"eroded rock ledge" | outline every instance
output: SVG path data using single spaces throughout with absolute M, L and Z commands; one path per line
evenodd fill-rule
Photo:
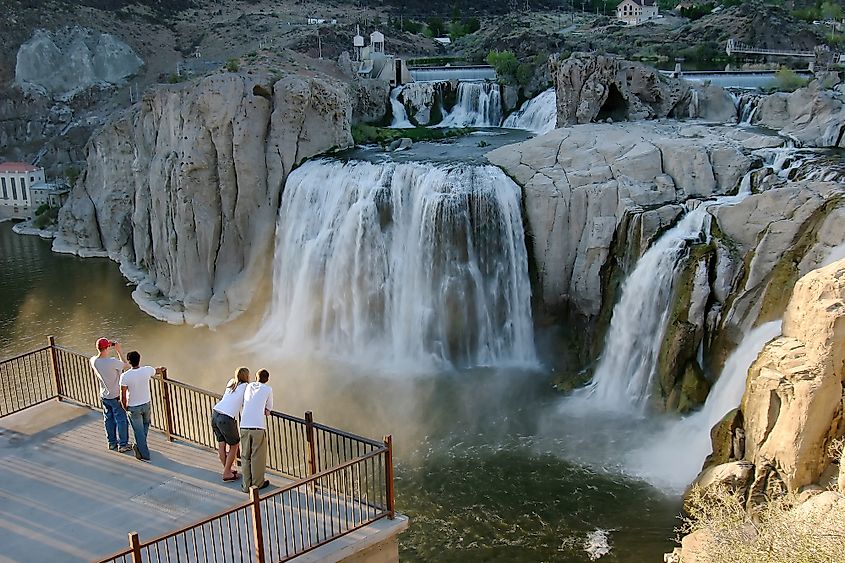
M 86 146 L 87 166 L 60 215 L 54 250 L 82 255 L 106 255 L 120 263 L 123 274 L 139 284 L 133 295 L 144 311 L 168 322 L 215 325 L 235 317 L 249 305 L 269 257 L 282 187 L 291 169 L 305 159 L 335 147 L 351 146 L 350 122 L 352 107 L 345 84 L 323 76 L 289 75 L 275 82 L 263 75 L 222 73 L 195 82 L 154 89 L 122 117 L 99 129 Z

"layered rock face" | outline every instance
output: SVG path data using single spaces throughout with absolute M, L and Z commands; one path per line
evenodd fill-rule
M 68 97 L 91 86 L 102 83 L 117 84 L 136 73 L 143 64 L 143 60 L 127 45 L 113 35 L 79 27 L 52 32 L 37 30 L 31 39 L 22 45 L 18 51 L 15 70 L 15 82 L 22 87 L 52 97 Z
M 831 248 L 845 241 L 845 192 L 834 182 L 790 181 L 774 161 L 778 153 L 757 147 L 783 143 L 781 138 L 753 134 L 741 129 L 672 123 L 643 122 L 608 125 L 594 124 L 558 129 L 544 136 L 488 153 L 489 160 L 505 169 L 524 189 L 524 203 L 535 281 L 535 303 L 540 311 L 562 318 L 585 321 L 594 343 L 601 341 L 622 281 L 648 247 L 688 209 L 703 199 L 736 192 L 742 185 L 753 193 L 725 204 L 706 204 L 710 227 L 698 240 L 688 240 L 684 259 L 677 266 L 672 301 L 656 368 L 655 403 L 669 410 L 687 411 L 705 400 L 709 386 L 704 373 L 718 373 L 727 355 L 755 324 L 780 318 L 786 305 L 784 290 L 821 262 Z M 766 158 L 772 164 L 758 169 Z
M 575 53 L 563 61 L 553 54 L 549 61 L 549 70 L 556 86 L 558 114 L 557 127 L 588 123 L 609 118 L 615 121 L 648 119 L 672 116 L 684 116 L 689 96 L 689 86 L 686 82 L 661 76 L 657 70 L 642 64 L 626 61 L 612 56 L 587 53 Z
M 213 75 L 198 82 L 154 89 L 122 117 L 101 128 L 87 144 L 87 168 L 61 212 L 54 249 L 86 255 L 103 253 L 120 262 L 123 273 L 140 284 L 133 295 L 146 312 L 172 322 L 218 324 L 236 316 L 248 306 L 269 255 L 282 186 L 291 169 L 304 159 L 332 148 L 352 145 L 350 126 L 352 106 L 346 85 L 325 78 L 291 75 L 273 83 L 267 77 L 226 73 Z

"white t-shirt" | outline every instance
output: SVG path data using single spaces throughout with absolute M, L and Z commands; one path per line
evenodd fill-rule
M 90 364 L 100 383 L 100 395 L 102 399 L 116 399 L 120 396 L 119 382 L 124 365 L 122 361 L 116 358 L 93 356 L 90 359 Z
M 248 383 L 239 383 L 234 390 L 229 387 L 227 387 L 222 398 L 213 408 L 214 411 L 224 414 L 232 418 L 236 418 L 243 405 L 245 391 Z
M 266 429 L 265 409 L 272 410 L 273 406 L 273 401 L 272 388 L 265 384 L 258 382 L 252 382 L 245 385 L 244 399 L 243 408 L 241 414 L 240 428 L 253 429 Z
M 120 387 L 127 387 L 128 392 L 127 405 L 130 407 L 142 405 L 151 401 L 150 380 L 155 374 L 155 368 L 148 366 L 143 366 L 136 368 L 130 369 L 123 373 L 120 378 Z

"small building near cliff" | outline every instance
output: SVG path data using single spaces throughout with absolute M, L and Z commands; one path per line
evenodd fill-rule
M 658 14 L 658 8 L 656 0 L 623 0 L 617 7 L 616 11 L 617 19 L 624 22 L 628 25 L 637 25 L 649 20 L 656 18 Z
M 353 52 L 356 60 L 359 64 L 358 75 L 363 77 L 387 81 L 392 87 L 413 81 L 405 61 L 393 55 L 385 53 L 385 36 L 377 30 L 370 34 L 370 42 L 369 46 L 364 46 L 364 38 L 358 31 L 353 39 Z
M 57 208 L 62 206 L 68 198 L 70 189 L 63 181 L 53 181 L 51 182 L 42 182 L 33 184 L 30 188 L 31 200 L 31 207 L 37 209 L 42 205 L 46 205 L 51 208 Z
M 20 162 L 7 162 L 0 164 L 0 206 L 4 206 L 6 210 L 12 217 L 25 219 L 30 217 L 33 208 L 31 188 L 34 184 L 43 183 L 45 179 L 44 168 Z

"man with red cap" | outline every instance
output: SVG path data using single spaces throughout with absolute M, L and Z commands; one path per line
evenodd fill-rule
M 132 447 L 128 444 L 128 421 L 126 412 L 120 402 L 120 391 L 119 382 L 122 371 L 130 365 L 123 360 L 119 343 L 101 337 L 96 343 L 98 354 L 90 358 L 90 364 L 100 384 L 100 394 L 103 407 L 104 424 L 108 442 L 109 449 L 121 452 L 131 451 Z M 113 348 L 118 358 L 109 357 Z

